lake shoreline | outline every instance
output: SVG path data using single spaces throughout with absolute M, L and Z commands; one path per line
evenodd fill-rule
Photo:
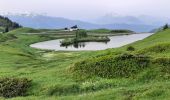
M 139 40 L 141 40 L 153 34 L 154 33 L 135 33 L 137 34 L 126 35 L 112 36 L 108 37 L 111 38 L 111 41 L 107 43 L 91 42 L 84 42 L 80 43 L 78 47 L 76 48 L 75 49 L 74 45 L 66 47 L 60 47 L 60 41 L 64 40 L 62 39 L 58 39 L 47 41 L 35 43 L 30 45 L 30 47 L 37 49 L 45 50 L 56 51 L 94 51 L 103 50 L 111 48 L 117 48 L 131 43 L 135 42 Z M 132 40 L 133 39 L 135 40 Z

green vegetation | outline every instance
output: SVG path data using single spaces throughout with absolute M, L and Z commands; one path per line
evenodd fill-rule
M 79 52 L 47 51 L 34 49 L 29 47 L 30 44 L 51 39 L 75 37 L 74 32 L 70 37 L 69 33 L 61 34 L 56 30 L 36 30 L 28 28 L 21 28 L 9 32 L 0 36 L 4 40 L 0 42 L 0 76 L 3 82 L 4 77 L 10 80 L 9 83 L 13 83 L 17 79 L 20 84 L 22 78 L 32 80 L 30 88 L 25 88 L 26 90 L 22 96 L 14 95 L 10 96 L 9 100 L 67 100 L 108 100 L 106 99 L 116 100 L 166 100 L 170 98 L 170 51 L 169 53 L 170 47 L 169 48 L 170 40 L 170 29 L 165 30 L 157 33 L 145 39 L 123 47 L 114 49 L 110 49 L 101 51 L 83 51 Z M 136 50 L 127 50 L 128 46 L 132 46 Z M 4 85 L 6 91 L 10 89 L 9 85 Z M 54 34 L 42 34 L 43 31 L 47 33 L 56 33 Z M 5 99 L 6 96 L 2 95 L 1 99 Z M 8 38 L 11 34 L 15 38 Z M 11 81 L 11 77 L 15 77 L 15 79 Z M 19 85 L 15 84 L 16 85 L 15 90 Z M 31 31 L 34 34 L 30 34 Z
M 167 23 L 164 27 L 163 25 L 163 30 L 165 30 L 169 28 L 168 24 Z
M 80 30 L 76 31 L 76 39 L 81 38 L 83 38 L 88 36 L 86 31 L 84 30 Z
M 27 79 L 23 78 L 23 79 L 7 78 L 2 78 L 4 79 L 0 79 L 0 96 L 7 97 L 7 98 L 12 97 L 21 96 L 25 96 L 28 89 L 28 87 L 29 89 L 31 85 L 31 81 Z
M 4 30 L 4 27 L 0 27 L 0 31 L 1 33 L 4 32 L 5 28 Z
M 10 40 L 16 39 L 18 37 L 14 37 L 16 36 L 12 34 L 0 34 L 0 42 L 4 42 Z
M 127 30 L 111 30 L 111 33 L 135 33 L 133 31 Z
M 150 30 L 151 33 L 164 31 L 170 27 L 168 26 L 170 25 L 166 24 L 165 25 L 159 28 L 155 29 L 154 28 L 151 32 Z
M 73 38 L 69 38 L 65 39 L 62 41 L 61 42 L 61 46 L 68 46 L 69 45 L 78 43 L 83 42 L 107 42 L 111 40 L 107 37 L 102 37 L 104 36 L 100 37 L 91 37 L 77 38 L 79 39 Z
M 96 29 L 94 30 L 89 30 L 86 32 L 98 33 L 110 33 L 112 31 L 108 29 Z
M 85 78 L 96 76 L 106 78 L 114 78 L 125 77 L 129 77 L 148 67 L 149 63 L 150 62 L 149 57 L 142 55 L 125 54 L 121 54 L 117 56 L 108 55 L 95 58 L 93 58 L 83 61 L 76 63 L 75 64 L 70 70 L 71 70 L 75 77 L 79 79 L 79 78 L 82 79 L 82 77 Z
M 105 36 L 100 37 L 102 36 L 98 37 L 100 36 L 97 37 L 93 36 L 88 36 L 86 32 L 87 31 L 81 30 L 80 30 L 76 31 L 75 35 L 76 34 L 75 38 L 68 38 L 61 41 L 61 46 L 66 46 L 79 43 L 82 42 L 107 42 L 111 40 L 106 36 L 104 37 Z
M 128 46 L 127 49 L 127 51 L 135 51 L 135 48 L 132 46 Z
M 13 22 L 9 19 L 6 17 L 0 16 L 0 32 L 4 32 L 5 33 L 9 31 L 10 30 L 17 29 L 15 28 L 20 28 L 21 26 L 17 23 Z
M 128 34 L 135 33 L 133 31 L 129 30 L 122 30 L 124 29 L 120 30 L 116 30 L 102 29 L 97 29 L 95 30 L 89 30 L 86 32 L 93 33 L 107 33 L 112 34 L 123 33 L 127 33 L 125 34 L 130 33 Z

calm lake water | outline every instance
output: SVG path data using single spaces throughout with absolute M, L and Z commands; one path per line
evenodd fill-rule
M 105 43 L 101 42 L 85 42 L 74 45 L 72 45 L 65 47 L 61 47 L 60 45 L 60 41 L 63 39 L 53 40 L 42 42 L 37 43 L 30 45 L 31 47 L 35 48 L 48 50 L 63 51 L 75 51 L 92 50 L 104 50 L 110 48 L 115 48 L 119 47 L 132 43 L 136 41 L 141 40 L 153 34 L 154 33 L 144 33 L 140 34 L 135 34 L 129 35 L 115 36 L 108 37 L 110 38 L 110 42 Z

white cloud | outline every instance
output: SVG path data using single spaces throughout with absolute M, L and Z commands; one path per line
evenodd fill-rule
M 135 16 L 141 15 L 145 15 L 162 16 L 169 17 L 170 15 L 169 11 L 170 9 L 170 5 L 169 7 L 170 1 L 168 0 L 0 0 L 0 11 L 11 12 L 26 12 L 24 11 L 39 13 L 46 13 L 53 16 L 62 16 L 72 18 L 90 18 L 99 16 L 103 15 L 107 13 L 112 13 L 110 12 L 117 13 L 123 15 L 137 15 Z

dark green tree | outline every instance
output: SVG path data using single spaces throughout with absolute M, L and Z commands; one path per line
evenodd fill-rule
M 168 24 L 167 24 L 163 26 L 163 30 L 165 30 L 169 28 Z
M 87 36 L 87 32 L 84 30 L 77 30 L 76 33 L 76 38 L 88 37 Z

